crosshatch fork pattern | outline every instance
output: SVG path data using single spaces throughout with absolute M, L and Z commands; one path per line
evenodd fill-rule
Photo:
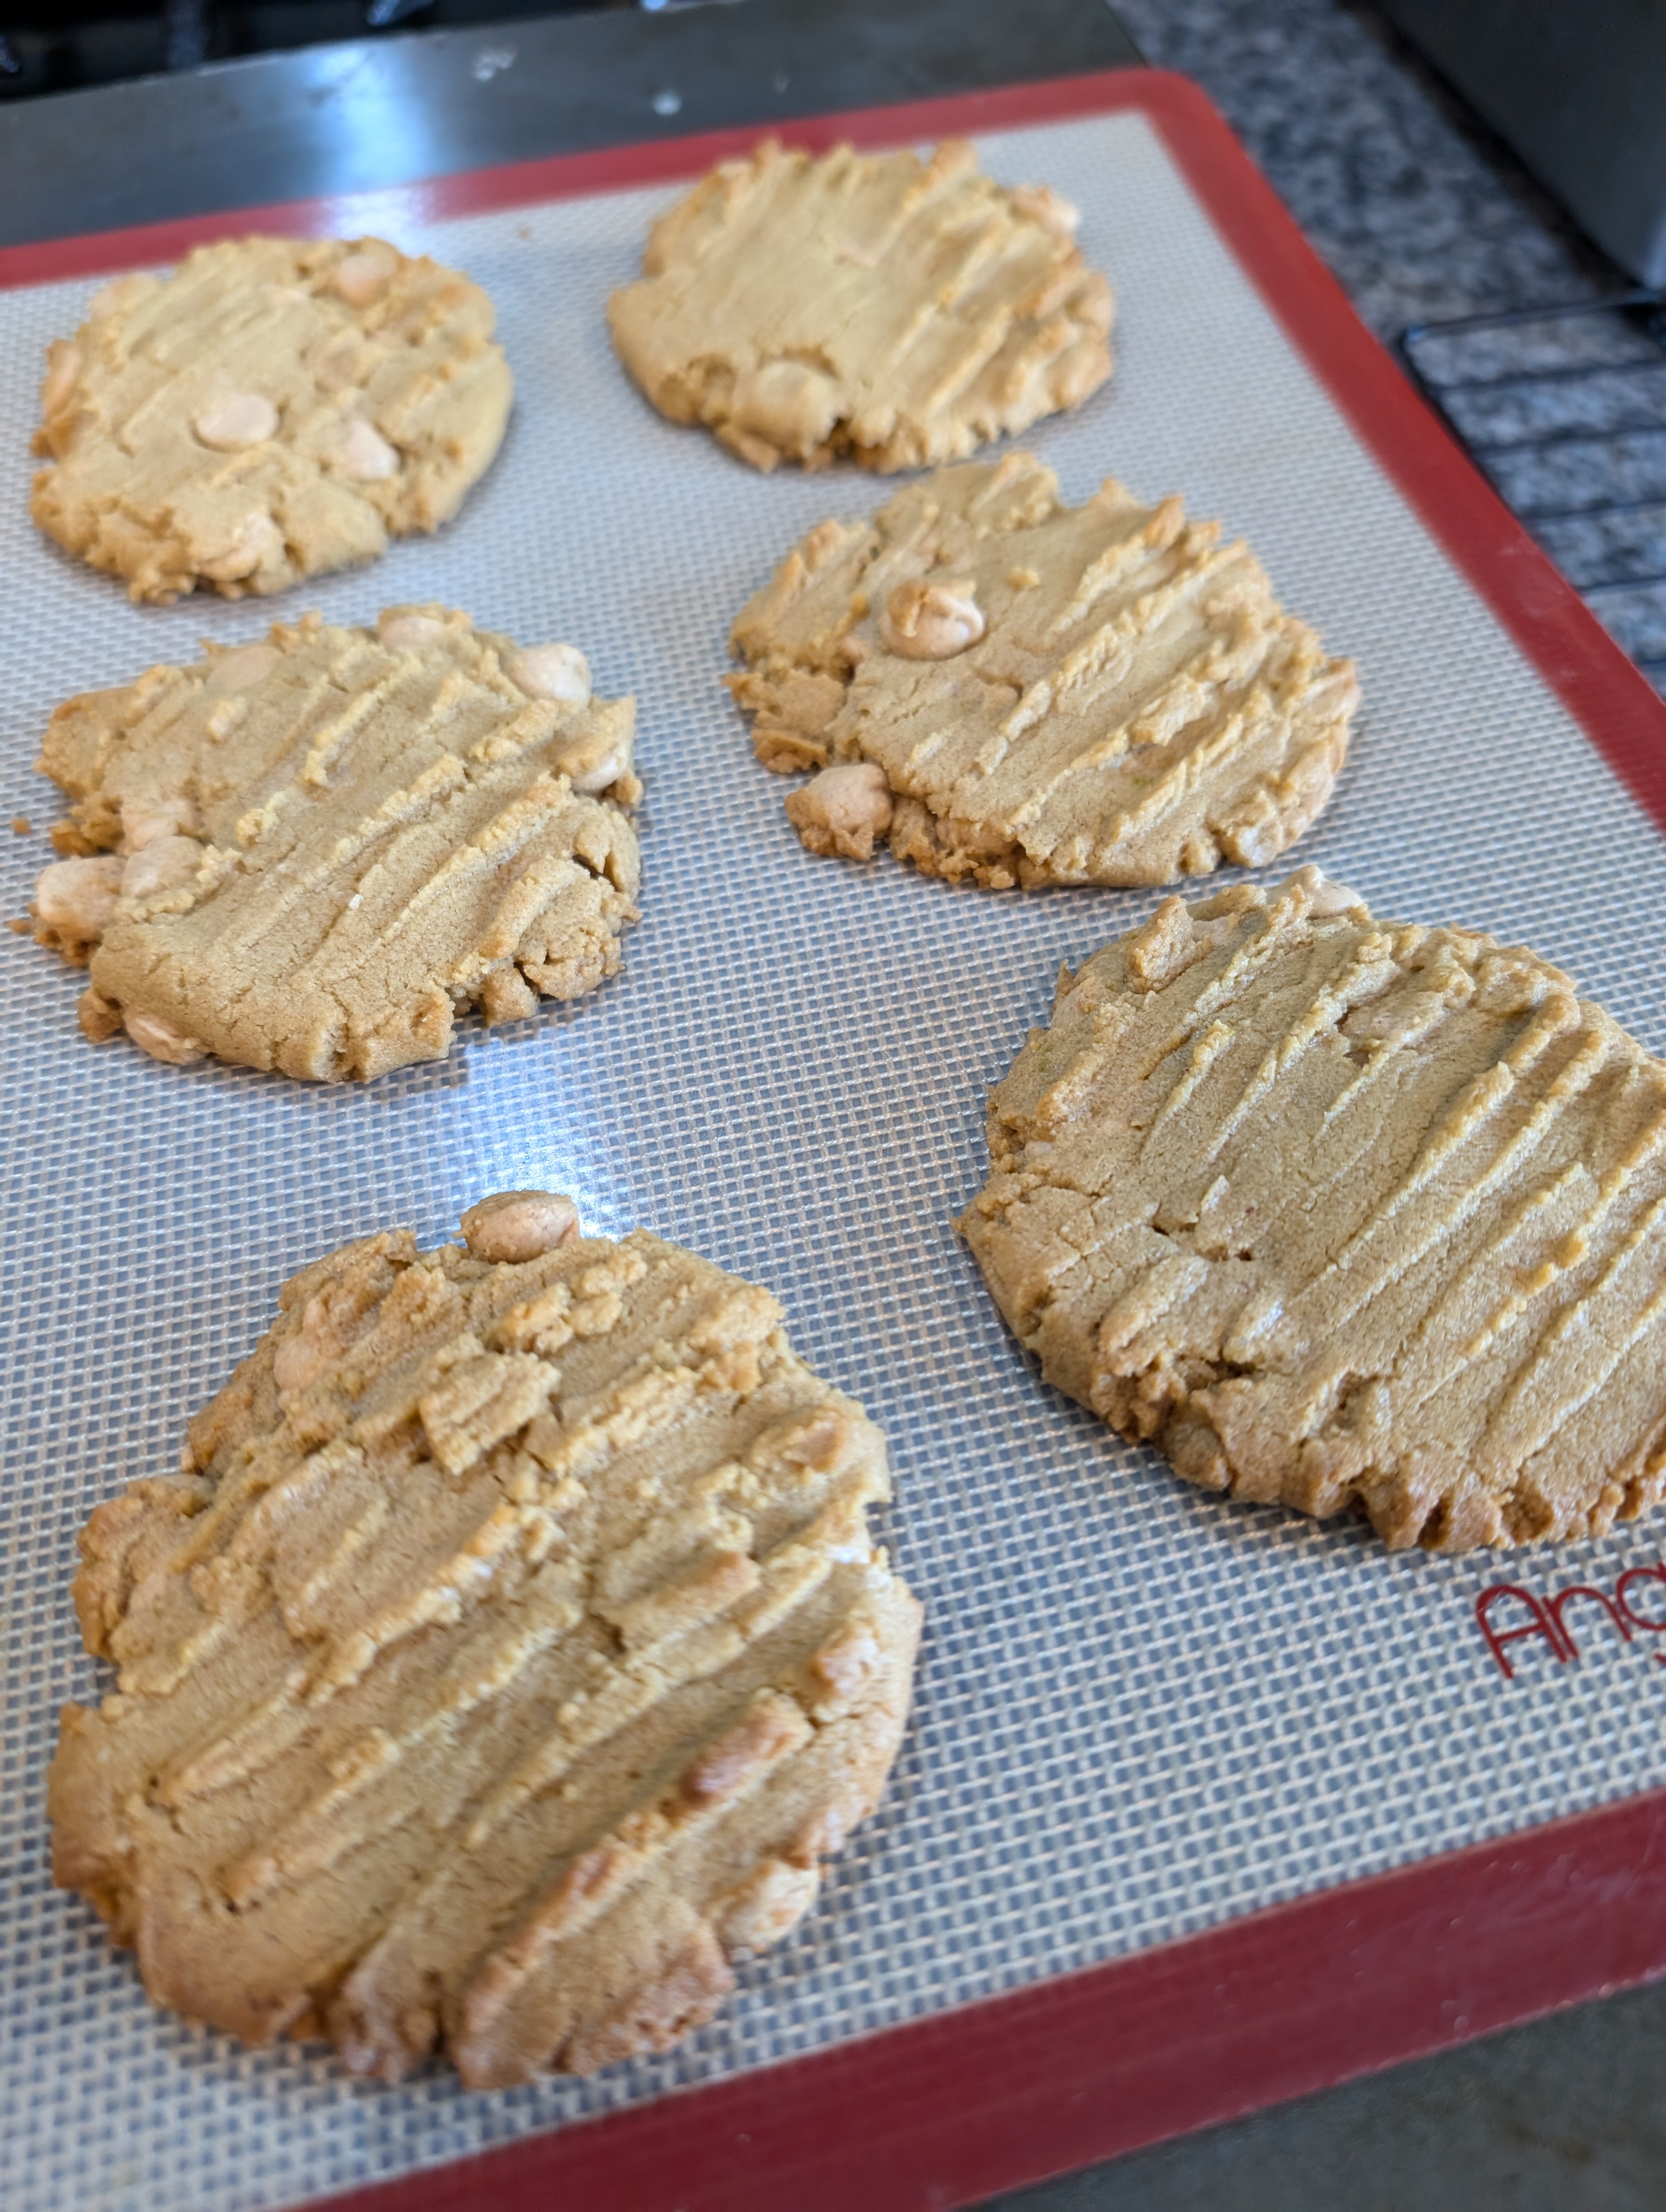
M 141 610 L 38 539 L 27 520 L 27 445 L 43 346 L 76 321 L 83 285 L 0 297 L 0 553 L 10 600 L 0 811 L 50 822 L 57 804 L 29 766 L 57 700 L 312 606 L 360 621 L 389 602 L 441 597 L 528 640 L 566 635 L 586 647 L 602 690 L 639 694 L 646 884 L 623 975 L 596 994 L 363 1089 L 320 1090 L 210 1066 L 180 1073 L 79 1038 L 73 975 L 22 939 L 0 939 L 0 1081 L 11 1127 L 0 1274 L 7 1337 L 0 1586 L 7 1649 L 0 1857 L 0 2120 L 17 2212 L 260 2212 L 1193 1932 L 1271 1902 L 1666 1782 L 1665 1681 L 1633 1650 L 1501 1681 L 1468 1621 L 1494 1561 L 1391 1559 L 1365 1535 L 1206 1498 L 1043 1386 L 994 1313 L 950 1222 L 982 1180 L 982 1096 L 1048 1006 L 1054 972 L 1152 910 L 1153 894 L 1067 891 L 1003 899 L 803 854 L 720 683 L 731 615 L 811 522 L 870 510 L 886 488 L 852 472 L 762 478 L 648 411 L 613 365 L 600 317 L 605 293 L 631 273 L 658 191 L 455 222 L 401 236 L 465 266 L 496 299 L 520 398 L 505 452 L 450 532 L 272 604 Z M 68 1604 L 75 1528 L 125 1478 L 171 1465 L 184 1423 L 265 1325 L 283 1276 L 345 1238 L 402 1221 L 437 1239 L 482 1191 L 520 1183 L 569 1188 L 601 1230 L 645 1223 L 778 1291 L 801 1352 L 885 1425 L 898 1485 L 887 1536 L 928 1609 L 915 1718 L 886 1804 L 838 1865 L 820 1909 L 682 2049 L 595 2078 L 470 2099 L 438 2069 L 396 2091 L 347 2081 L 315 2047 L 252 2053 L 155 2011 L 86 1907 L 48 1887 L 41 1786 L 61 1701 L 99 1693 Z M 1030 439 L 1079 500 L 1108 471 L 1249 532 L 1286 600 L 1361 663 L 1366 703 L 1335 801 L 1300 849 L 1393 915 L 1483 924 L 1560 960 L 1657 1051 L 1666 1044 L 1666 847 L 1361 449 L 1220 246 L 1146 122 L 1128 116 L 990 137 L 982 151 L 997 176 L 1048 180 L 1085 208 L 1084 244 L 1119 292 L 1118 372 L 1086 408 Z M 1646 1523 L 1559 1559 L 1558 1578 L 1603 1581 L 1657 1553 Z M 21 913 L 45 849 L 38 834 L 0 850 L 7 913 Z

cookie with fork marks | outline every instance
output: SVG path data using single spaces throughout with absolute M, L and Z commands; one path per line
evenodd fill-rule
M 619 969 L 619 933 L 635 917 L 640 852 L 629 811 L 641 792 L 632 769 L 635 702 L 593 698 L 585 655 L 565 642 L 527 647 L 432 605 L 388 609 L 374 629 L 329 626 L 315 615 L 190 666 L 153 666 L 132 684 L 72 698 L 51 719 L 40 764 L 74 801 L 52 837 L 64 858 L 42 872 L 33 902 L 36 938 L 91 971 L 81 1024 L 94 1042 L 122 1034 L 156 1060 L 183 1066 L 204 1055 L 309 1079 L 366 1079 L 450 1051 L 457 1013 L 477 1007 L 489 1022 L 527 1017 L 540 1000 L 580 997 Z
M 1050 1379 L 1128 1437 L 1155 1443 L 1186 1479 L 1228 1497 L 1316 1514 L 1362 1513 L 1389 1546 L 1444 1552 L 1596 1536 L 1658 1504 L 1666 1484 L 1666 1069 L 1547 960 L 1474 930 L 1377 920 L 1354 894 L 1305 868 L 1274 893 L 1238 885 L 1189 908 L 1177 898 L 1061 979 L 1049 1026 L 1035 1032 L 988 1101 L 991 1177 L 961 1222 L 1000 1310 Z
M 319 1260 L 283 1287 L 277 1321 L 192 1427 L 179 1473 L 132 1483 L 87 1523 L 75 1597 L 88 1647 L 118 1668 L 116 1691 L 99 1708 L 66 1707 L 49 1788 L 55 1880 L 92 1899 L 158 2002 L 258 2045 L 284 2034 L 329 2037 L 350 2070 L 394 2079 L 445 2053 L 470 2087 L 501 2087 L 660 2050 L 712 2014 L 733 1984 L 733 1960 L 780 1942 L 815 1902 L 823 1865 L 877 1804 L 904 1729 L 921 1608 L 869 1537 L 868 1509 L 890 1490 L 883 1437 L 860 1409 L 793 1354 L 769 1294 L 641 1230 L 617 1240 L 582 1234 L 570 1200 L 520 1190 L 484 1199 L 463 1216 L 464 1241 L 423 1252 L 407 1231 L 375 1235 Z

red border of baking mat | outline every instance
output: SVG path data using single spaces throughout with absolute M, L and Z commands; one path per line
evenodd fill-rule
M 825 2049 L 325 2200 L 331 2212 L 538 2212 L 556 2202 L 581 2212 L 939 2212 L 1268 2105 L 1666 1972 L 1666 1791 L 1656 1791 L 1241 1917 L 1217 1929 Z M 1130 70 L 525 162 L 368 193 L 231 212 L 0 250 L 0 289 L 167 261 L 196 244 L 255 229 L 314 235 L 460 216 L 689 178 L 773 134 L 818 151 L 842 140 L 882 145 L 1137 111 L 1152 122 L 1230 250 L 1367 448 L 1657 825 L 1666 831 L 1666 705 L 1413 392 L 1199 87 L 1168 72 Z

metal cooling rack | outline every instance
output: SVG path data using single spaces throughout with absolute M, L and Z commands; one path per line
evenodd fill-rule
M 1414 324 L 1400 337 L 1400 351 L 1416 384 L 1508 503 L 1643 671 L 1666 694 L 1666 294 L 1639 289 L 1602 300 Z

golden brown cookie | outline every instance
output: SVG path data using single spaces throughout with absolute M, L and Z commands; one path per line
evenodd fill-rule
M 55 1880 L 94 1903 L 159 2002 L 258 2044 L 283 2034 L 328 2036 L 350 2069 L 393 2079 L 446 2051 L 470 2087 L 497 2087 L 658 2051 L 710 2015 L 733 1984 L 730 1960 L 776 1942 L 815 1901 L 821 1863 L 879 1802 L 906 1717 L 920 1607 L 870 1542 L 866 1509 L 890 1492 L 883 1437 L 858 1406 L 817 1378 L 790 1350 L 769 1295 L 648 1234 L 587 1238 L 564 1197 L 518 1191 L 470 1209 L 464 1246 L 422 1252 L 403 1231 L 350 1244 L 286 1285 L 277 1323 L 192 1425 L 179 1474 L 133 1482 L 84 1528 L 75 1597 L 88 1647 L 120 1670 L 100 1708 L 66 1707 L 49 1786 Z
M 410 1062 L 446 1055 L 458 1012 L 477 1006 L 489 1022 L 524 1018 L 543 996 L 570 1000 L 619 969 L 619 931 L 634 918 L 639 847 L 626 811 L 641 790 L 631 769 L 635 702 L 593 700 L 585 656 L 568 644 L 522 648 L 442 606 L 391 608 L 374 630 L 328 627 L 316 614 L 191 667 L 154 666 L 131 685 L 72 698 L 52 717 L 40 764 L 74 799 L 70 817 L 52 833 L 63 858 L 39 878 L 33 910 L 38 940 L 91 969 L 80 1019 L 94 1042 L 122 1031 L 156 1059 L 183 1065 L 204 1055 L 312 1079 L 369 1079 Z
M 1447 1552 L 1600 1534 L 1657 1503 L 1666 1487 L 1666 1068 L 1535 954 L 1473 931 L 1376 921 L 1357 897 L 1308 868 L 1272 894 L 1243 885 L 1190 908 L 1170 897 L 1153 919 L 1062 976 L 1049 1028 L 1035 1032 L 988 1102 L 992 1177 L 960 1224 L 1001 1311 L 1052 1381 L 1129 1437 L 1157 1443 L 1183 1476 L 1207 1489 L 1321 1516 L 1360 1510 L 1389 1545 Z
M 168 601 L 207 581 L 230 597 L 277 592 L 298 580 L 380 555 L 389 538 L 435 530 L 451 517 L 496 454 L 508 416 L 513 385 L 486 295 L 465 276 L 375 239 L 311 241 L 252 238 L 197 248 L 170 276 L 125 276 L 97 293 L 76 337 L 51 346 L 35 449 L 49 464 L 36 475 L 31 510 L 42 530 L 96 568 L 126 578 L 134 600 Z
M 1177 497 L 1148 509 L 1114 480 L 1079 509 L 1061 505 L 1055 475 L 1027 453 L 947 470 L 897 493 L 869 523 L 824 522 L 811 532 L 735 621 L 731 641 L 748 668 L 728 681 L 753 723 L 757 756 L 775 769 L 869 763 L 865 787 L 837 765 L 789 799 L 787 810 L 810 849 L 866 859 L 876 836 L 924 872 L 997 890 L 1061 883 L 1161 884 L 1230 862 L 1258 866 L 1282 853 L 1320 813 L 1344 759 L 1359 690 L 1352 663 L 1328 659 L 1314 631 L 1280 609 L 1263 570 L 1241 540 L 1222 545 L 1218 523 L 1188 523 Z
M 1112 297 L 1104 277 L 1086 268 L 1073 242 L 1077 212 L 1047 187 L 1005 188 L 981 174 L 972 147 L 945 143 L 925 163 L 911 152 L 863 157 L 844 146 L 819 160 L 769 142 L 745 160 L 723 163 L 653 226 L 641 279 L 613 295 L 608 313 L 617 351 L 654 406 L 675 422 L 706 423 L 733 453 L 766 471 L 785 458 L 814 469 L 842 454 L 880 471 L 946 462 L 1084 399 L 1109 376 Z

